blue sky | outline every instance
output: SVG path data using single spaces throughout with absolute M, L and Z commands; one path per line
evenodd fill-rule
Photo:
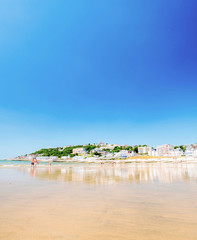
M 53 0 L 25 0 L 0 1 L 0 158 L 9 157 L 32 152 L 43 147 L 53 147 L 71 144 L 82 144 L 101 141 L 124 144 L 148 144 L 152 146 L 167 143 L 177 144 L 197 142 L 197 30 L 196 26 L 197 18 L 197 2 L 193 0 L 168 0 L 162 1 L 148 0 L 85 0 L 81 1 Z

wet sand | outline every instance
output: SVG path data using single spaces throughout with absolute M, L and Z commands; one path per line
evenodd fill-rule
M 184 165 L 180 164 L 124 164 L 115 166 L 109 165 L 102 166 L 98 165 L 85 165 L 60 167 L 54 166 L 51 168 L 38 166 L 37 170 L 29 167 L 5 168 L 0 168 L 0 238 L 5 240 L 34 239 L 60 239 L 73 240 L 78 239 L 82 240 L 89 239 L 93 240 L 102 239 L 112 239 L 167 240 L 197 239 L 197 230 L 196 226 L 197 220 L 197 164 Z

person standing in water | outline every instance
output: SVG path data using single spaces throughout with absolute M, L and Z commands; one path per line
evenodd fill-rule
M 34 164 L 36 167 L 38 163 L 39 164 L 38 160 L 36 159 L 35 159 Z
M 31 161 L 31 167 L 34 167 L 34 157 Z

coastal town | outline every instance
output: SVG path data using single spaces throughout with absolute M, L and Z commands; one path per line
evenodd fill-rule
M 155 148 L 151 146 L 143 145 L 136 145 L 132 146 L 128 145 L 112 144 L 101 142 L 97 144 L 77 145 L 70 145 L 61 147 L 53 148 L 47 148 L 41 149 L 33 153 L 20 156 L 11 159 L 14 160 L 31 160 L 35 158 L 39 161 L 82 161 L 113 160 L 118 160 L 141 159 L 177 158 L 183 157 L 184 158 L 193 158 L 197 157 L 197 144 L 193 144 L 176 146 L 170 144 L 160 145 Z

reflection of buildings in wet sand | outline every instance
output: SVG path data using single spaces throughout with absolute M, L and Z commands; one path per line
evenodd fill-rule
M 197 164 L 191 164 L 183 163 L 175 164 L 171 163 L 167 164 L 143 164 L 137 163 L 135 164 L 118 165 L 114 166 L 110 165 L 100 166 L 72 166 L 62 167 L 53 166 L 50 170 L 50 172 L 48 168 L 37 168 L 37 172 L 34 176 L 42 179 L 49 180 L 55 180 L 69 182 L 75 182 L 91 184 L 107 184 L 133 182 L 137 183 L 158 182 L 167 182 L 186 181 L 197 180 Z

